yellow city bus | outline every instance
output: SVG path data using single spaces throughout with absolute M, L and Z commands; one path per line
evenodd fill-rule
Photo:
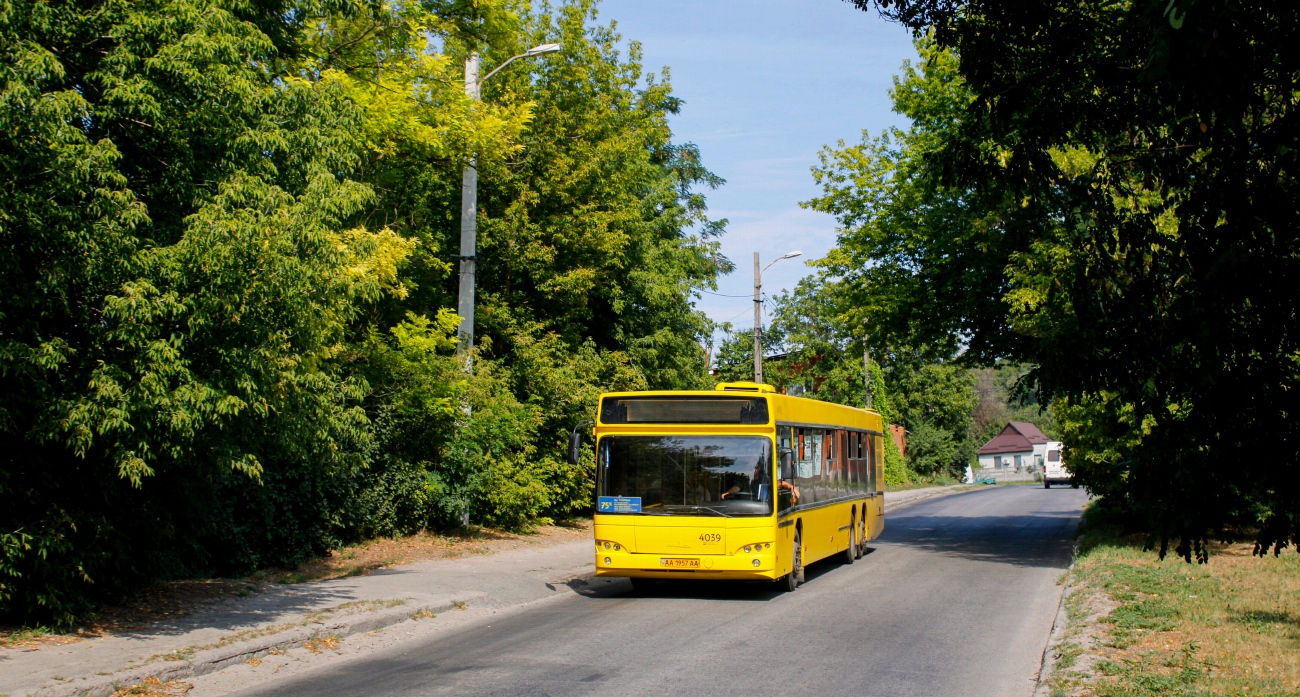
M 883 421 L 877 412 L 779 394 L 769 384 L 722 383 L 713 391 L 665 391 L 603 394 L 594 430 L 597 458 L 595 536 L 597 576 L 629 577 L 637 590 L 645 590 L 661 579 L 775 580 L 783 590 L 794 590 L 803 579 L 804 565 L 835 555 L 849 564 L 865 552 L 867 542 L 883 532 Z

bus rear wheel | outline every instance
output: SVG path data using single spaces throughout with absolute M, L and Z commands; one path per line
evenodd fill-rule
M 850 523 L 849 530 L 849 544 L 842 554 L 841 559 L 843 564 L 852 564 L 855 560 L 857 556 L 856 551 L 858 546 L 857 544 L 855 524 Z

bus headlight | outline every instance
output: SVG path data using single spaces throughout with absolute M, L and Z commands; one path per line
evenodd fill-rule
M 603 546 L 604 546 L 605 549 L 610 549 L 611 545 L 609 542 L 604 542 Z
M 613 550 L 615 551 L 619 551 L 620 549 L 620 545 L 616 543 L 613 546 Z
M 609 565 L 612 563 L 610 557 L 605 557 L 603 562 L 607 565 Z
M 750 553 L 751 551 L 751 547 L 749 546 L 745 546 L 744 548 L 744 552 L 746 553 Z
M 760 560 L 758 559 L 754 559 L 752 563 L 753 566 L 756 567 L 760 566 Z

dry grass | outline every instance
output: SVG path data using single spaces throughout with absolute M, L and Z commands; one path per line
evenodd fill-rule
M 313 653 L 319 653 L 323 650 L 337 650 L 343 640 L 340 637 L 332 635 L 327 636 L 317 636 L 310 639 L 304 643 L 304 648 Z
M 270 584 L 287 584 L 364 575 L 381 568 L 429 560 L 488 554 L 519 547 L 548 545 L 591 538 L 591 520 L 540 526 L 530 533 L 522 534 L 479 528 L 447 534 L 424 532 L 402 538 L 384 538 L 342 548 L 291 569 L 266 569 L 245 578 L 168 581 L 152 584 L 122 603 L 104 608 L 82 626 L 65 631 L 57 631 L 47 627 L 0 627 L 0 650 L 11 648 L 28 650 L 114 634 L 147 630 L 219 603 L 259 593 Z
M 404 599 L 387 599 L 385 600 L 364 600 L 352 601 L 311 613 L 305 614 L 301 620 L 277 624 L 269 624 L 226 635 L 214 642 L 202 645 L 194 645 L 151 656 L 144 662 L 149 663 L 159 660 L 173 661 L 188 660 L 199 651 L 227 646 L 239 642 L 259 637 L 273 635 L 292 629 L 326 621 L 337 617 L 351 615 L 381 609 L 401 606 L 408 602 Z M 275 655 L 275 651 L 270 652 Z
M 292 569 L 272 569 L 257 573 L 254 578 L 275 583 L 291 583 L 365 575 L 377 569 L 427 560 L 489 554 L 504 550 L 527 546 L 555 544 L 590 537 L 591 522 L 587 519 L 568 524 L 540 526 L 531 533 L 521 534 L 481 528 L 450 534 L 424 532 L 400 538 L 382 538 L 343 548 Z
M 1247 543 L 1218 545 L 1212 551 L 1208 565 L 1189 564 L 1172 557 L 1162 561 L 1142 549 L 1143 536 L 1124 537 L 1105 524 L 1089 523 L 1071 581 L 1075 589 L 1066 605 L 1072 619 L 1066 642 L 1057 651 L 1061 669 L 1053 679 L 1054 695 L 1146 696 L 1205 695 L 1300 695 L 1300 555 L 1293 549 L 1277 557 L 1254 557 Z M 1106 612 L 1091 612 L 1095 607 L 1106 607 Z
M 179 681 L 162 682 L 156 677 L 145 678 L 142 683 L 129 687 L 120 689 L 113 693 L 111 697 L 173 697 L 184 695 L 194 688 L 192 684 Z
M 0 648 L 25 649 L 29 650 L 38 648 L 44 645 L 59 645 L 77 642 L 88 636 L 95 636 L 95 634 L 89 634 L 82 630 L 61 633 L 44 626 L 0 629 Z

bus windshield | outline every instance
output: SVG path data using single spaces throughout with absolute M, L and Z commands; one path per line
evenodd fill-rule
M 602 437 L 598 456 L 599 468 L 598 495 L 635 503 L 621 510 L 651 515 L 731 516 L 766 516 L 772 513 L 772 448 L 770 438 L 754 436 L 641 436 L 626 435 Z

